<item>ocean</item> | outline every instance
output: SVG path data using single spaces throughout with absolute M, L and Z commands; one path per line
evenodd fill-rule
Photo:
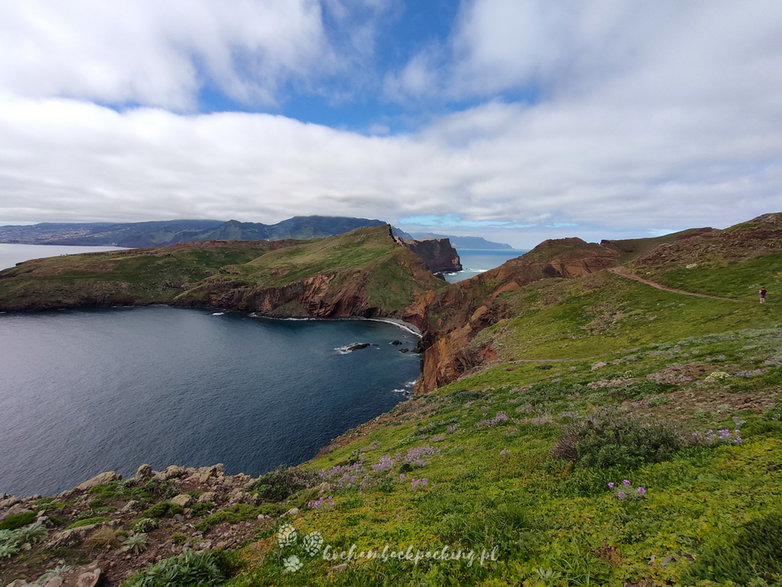
M 419 355 L 399 352 L 400 348 L 413 349 L 418 337 L 392 324 L 369 321 L 270 320 L 236 313 L 161 307 L 149 307 L 0 315 L 0 494 L 55 494 L 108 469 L 128 475 L 144 462 L 159 471 L 171 464 L 199 467 L 224 462 L 227 473 L 258 475 L 281 465 L 294 465 L 312 457 L 334 437 L 387 411 L 405 398 L 420 370 Z M 376 345 L 346 353 L 344 347 L 359 341 Z
M 406 397 L 420 372 L 420 356 L 399 351 L 416 347 L 416 335 L 388 323 L 365 321 L 270 320 L 240 313 L 168 308 L 163 306 L 0 315 L 0 494 L 56 494 L 108 469 L 129 475 L 145 462 L 160 470 L 171 464 L 199 467 L 224 462 L 228 474 L 243 472 L 256 476 L 280 465 L 294 465 L 309 459 L 336 436 L 391 409 Z M 116 247 L 73 247 L 0 244 L 0 269 L 30 258 L 112 249 Z M 465 270 L 445 277 L 452 282 L 471 277 L 519 255 L 524 251 L 459 250 Z M 360 341 L 373 345 L 347 353 L 345 347 Z
M 447 282 L 454 283 L 467 279 L 501 265 L 506 261 L 524 254 L 525 250 L 506 249 L 500 250 L 483 250 L 457 249 L 459 254 L 463 268 L 460 272 L 449 273 L 444 275 Z

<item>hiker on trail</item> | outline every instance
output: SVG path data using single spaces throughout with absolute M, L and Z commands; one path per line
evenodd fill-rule
M 761 287 L 759 291 L 759 299 L 760 303 L 765 303 L 765 301 L 767 290 L 763 287 Z

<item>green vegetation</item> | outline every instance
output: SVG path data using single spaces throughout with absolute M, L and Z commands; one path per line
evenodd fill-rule
M 586 467 L 603 468 L 616 467 L 627 470 L 647 464 L 668 460 L 684 446 L 679 434 L 667 426 L 648 424 L 633 416 L 613 410 L 607 410 L 596 414 L 588 419 L 580 420 L 564 428 L 552 452 L 557 457 Z
M 724 582 L 731 581 L 740 584 L 748 584 L 754 581 L 754 585 L 777 584 L 782 576 L 782 515 L 778 512 L 746 522 L 735 532 L 723 537 L 715 538 L 706 545 L 702 556 L 691 569 L 688 576 L 691 580 L 708 579 Z
M 0 272 L 0 310 L 36 310 L 56 308 L 165 303 L 177 305 L 216 306 L 281 315 L 331 315 L 332 305 L 343 315 L 387 315 L 398 313 L 413 302 L 416 294 L 446 286 L 423 267 L 421 260 L 412 252 L 394 242 L 386 226 L 357 229 L 350 233 L 308 241 L 224 241 L 181 244 L 158 248 L 64 256 L 30 261 Z M 315 295 L 323 308 L 310 308 L 309 295 Z
M 122 587 L 166 587 L 172 585 L 218 585 L 223 582 L 229 569 L 225 561 L 215 553 L 199 553 L 192 551 L 188 551 L 179 556 L 163 560 L 151 566 L 122 583 Z
M 47 534 L 47 530 L 40 524 L 35 523 L 13 529 L 6 529 L 0 530 L 0 561 L 11 557 L 19 552 L 25 544 L 34 544 L 43 540 Z
M 316 475 L 311 472 L 292 467 L 281 467 L 273 471 L 262 476 L 256 481 L 250 485 L 247 489 L 262 499 L 272 501 L 281 501 L 287 498 L 293 494 L 312 485 L 315 481 Z
M 97 524 L 110 521 L 110 518 L 104 517 L 92 517 L 75 521 L 68 526 L 67 529 L 71 529 L 94 525 Z
M 156 519 L 172 517 L 183 512 L 182 506 L 169 502 L 163 501 L 165 502 L 160 502 L 150 507 L 142 514 L 143 518 L 149 518 Z
M 257 506 L 253 506 L 248 504 L 235 504 L 212 514 L 203 519 L 196 527 L 200 532 L 205 532 L 215 525 L 225 522 L 232 524 L 242 521 L 254 519 L 261 513 L 261 509 Z
M 36 514 L 33 512 L 24 512 L 26 513 L 13 514 L 0 519 L 0 530 L 14 530 L 35 522 L 36 518 Z
M 739 300 L 710 299 L 662 290 L 604 270 L 577 278 L 543 278 L 521 263 L 433 294 L 426 318 L 434 344 L 447 343 L 452 330 L 470 333 L 438 348 L 450 382 L 398 405 L 390 413 L 348 432 L 300 467 L 276 469 L 244 488 L 258 502 L 217 508 L 216 503 L 194 504 L 187 524 L 163 519 L 176 511 L 166 500 L 174 489 L 162 483 L 131 487 L 116 483 L 92 489 L 93 508 L 116 506 L 116 499 L 142 498 L 148 510 L 125 527 L 136 532 L 122 546 L 149 544 L 156 537 L 194 547 L 212 529 L 223 538 L 228 532 L 244 541 L 228 564 L 223 552 L 186 553 L 157 563 L 127 580 L 124 585 L 210 584 L 253 585 L 696 585 L 733 584 L 762 586 L 782 583 L 782 303 L 757 304 L 752 290 L 761 282 L 773 292 L 782 272 L 782 256 L 773 229 L 775 216 L 735 230 L 684 233 L 660 239 L 614 242 L 617 258 L 634 261 L 633 271 L 686 291 L 710 293 Z M 400 278 L 412 269 L 404 249 L 390 249 L 379 233 L 367 228 L 328 242 L 298 244 L 267 252 L 254 260 L 229 266 L 183 294 L 189 302 L 214 300 L 216 296 L 294 286 L 314 275 L 325 306 L 360 297 L 363 309 L 401 307 L 426 281 Z M 534 252 L 541 264 L 553 253 L 570 262 L 585 250 L 605 253 L 599 246 L 552 242 Z M 301 300 L 291 298 L 276 311 L 304 312 Z
M 745 261 L 725 263 L 720 266 L 699 264 L 694 264 L 695 266 L 670 269 L 661 268 L 651 274 L 655 279 L 668 286 L 689 291 L 727 297 L 754 302 L 758 302 L 758 290 L 763 286 L 772 294 L 782 294 L 782 258 L 777 254 L 759 256 Z

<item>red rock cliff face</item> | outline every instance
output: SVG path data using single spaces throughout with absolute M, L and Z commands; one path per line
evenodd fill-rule
M 424 349 L 423 370 L 416 386 L 416 393 L 427 392 L 452 381 L 471 369 L 495 358 L 491 348 L 470 348 L 469 344 L 478 332 L 502 319 L 512 317 L 513 310 L 500 299 L 501 294 L 517 289 L 526 284 L 545 278 L 577 278 L 616 265 L 621 255 L 614 247 L 589 243 L 575 238 L 546 241 L 528 253 L 486 273 L 456 284 L 444 292 L 433 293 L 417 302 L 426 306 L 416 312 L 426 317 L 422 323 L 424 334 L 422 345 Z

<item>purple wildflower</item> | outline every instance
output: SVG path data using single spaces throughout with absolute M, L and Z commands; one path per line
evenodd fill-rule
M 621 500 L 625 499 L 626 495 L 624 491 L 618 491 L 617 493 L 617 497 Z
M 390 457 L 385 455 L 380 458 L 378 463 L 371 466 L 373 472 L 377 473 L 381 473 L 390 470 L 394 464 L 394 460 Z
M 615 487 L 615 483 L 613 482 L 609 482 L 608 485 L 609 488 L 613 489 Z
M 307 503 L 307 507 L 311 508 L 316 509 L 320 507 L 324 504 L 331 505 L 329 506 L 334 506 L 335 504 L 332 496 L 320 496 L 317 500 L 311 501 Z
M 629 487 L 631 486 L 631 482 L 630 481 L 625 479 L 622 483 L 625 485 L 623 486 Z
M 637 489 L 637 493 L 642 496 L 646 494 L 646 490 L 644 487 L 640 487 L 640 485 Z
M 499 412 L 493 417 L 495 418 L 481 420 L 477 424 L 477 426 L 482 427 L 493 427 L 501 422 L 508 421 L 509 417 L 503 412 Z

